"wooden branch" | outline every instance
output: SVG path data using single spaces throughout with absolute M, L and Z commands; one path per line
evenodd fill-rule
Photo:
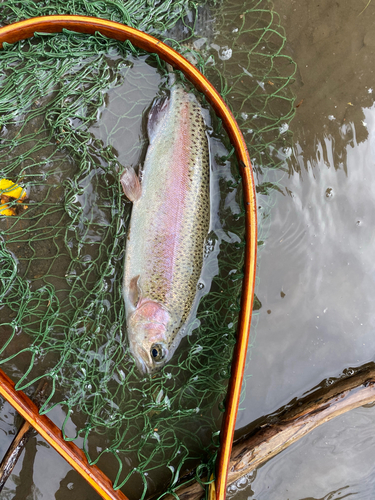
M 232 450 L 228 478 L 228 486 L 263 464 L 320 425 L 348 411 L 375 401 L 375 363 L 370 363 L 355 370 L 354 374 L 337 380 L 328 386 L 325 380 L 319 388 L 301 399 L 293 401 L 273 414 L 263 419 L 263 424 L 258 426 L 250 433 L 237 442 Z M 176 490 L 180 500 L 198 500 L 202 497 L 203 489 L 198 483 L 194 483 Z M 173 495 L 167 495 L 162 500 L 174 500 Z
M 34 433 L 34 428 L 26 421 L 24 420 L 18 432 L 7 451 L 0 465 L 0 493 L 14 468 L 28 440 Z M 39 409 L 45 397 L 45 393 L 48 383 L 45 381 L 41 381 L 35 393 L 33 400 Z
M 29 423 L 24 420 L 22 425 L 6 453 L 0 465 L 0 493 L 14 468 L 30 436 L 34 433 L 33 429 Z

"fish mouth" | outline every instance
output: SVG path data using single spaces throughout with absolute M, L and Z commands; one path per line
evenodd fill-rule
M 138 344 L 133 344 L 131 341 L 130 346 L 130 350 L 137 366 L 137 367 L 142 374 L 145 374 L 150 373 L 150 369 L 148 355 L 146 349 Z
M 139 352 L 139 356 L 135 358 L 136 363 L 139 370 L 142 374 L 146 375 L 151 373 L 151 371 L 149 367 L 145 361 L 142 355 L 142 352 Z M 146 353 L 144 349 L 143 348 L 142 350 L 145 355 Z
M 135 364 L 139 372 L 144 375 L 150 373 L 149 367 L 148 366 L 144 359 L 144 356 L 145 352 L 143 353 L 138 347 L 137 349 L 131 348 L 131 354 L 135 362 Z

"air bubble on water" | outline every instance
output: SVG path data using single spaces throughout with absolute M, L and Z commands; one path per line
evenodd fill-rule
M 292 154 L 292 149 L 291 147 L 287 147 L 286 149 L 285 147 L 283 151 L 286 159 L 290 158 Z
M 218 55 L 221 60 L 229 60 L 232 56 L 232 49 L 227 46 L 220 47 L 219 45 L 213 43 L 212 42 L 211 47 L 218 52 Z
M 204 284 L 201 282 L 199 282 L 197 286 L 199 290 L 202 290 L 204 288 Z
M 214 242 L 210 237 L 206 242 L 204 252 L 204 258 L 205 258 L 213 251 L 215 246 Z
M 335 120 L 335 116 L 334 115 L 330 115 L 329 114 L 328 119 L 331 121 Z
M 244 488 L 247 484 L 248 481 L 247 480 L 246 476 L 242 477 L 237 481 L 237 484 L 238 488 Z
M 357 226 L 359 226 L 363 223 L 359 220 L 357 220 L 356 223 Z
M 281 134 L 283 134 L 287 132 L 289 128 L 289 125 L 287 123 L 283 123 L 279 128 L 280 135 Z

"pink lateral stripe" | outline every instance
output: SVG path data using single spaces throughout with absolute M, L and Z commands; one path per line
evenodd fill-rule
M 191 137 L 188 124 L 189 103 L 184 103 L 180 117 L 176 137 L 181 137 L 181 140 L 176 140 L 170 155 L 171 161 L 171 174 L 168 180 L 165 193 L 165 199 L 163 205 L 163 211 L 160 221 L 161 234 L 164 234 L 161 253 L 163 257 L 163 261 L 167 264 L 164 268 L 165 272 L 165 279 L 167 283 L 166 290 L 167 294 L 171 289 L 173 280 L 174 271 L 176 267 L 176 259 L 179 255 L 177 250 L 181 240 L 181 236 L 184 219 L 184 214 L 186 210 L 186 200 L 189 187 L 189 152 L 191 144 Z

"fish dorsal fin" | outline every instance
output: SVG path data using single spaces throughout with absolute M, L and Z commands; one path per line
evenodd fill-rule
M 148 135 L 150 143 L 152 143 L 154 138 L 156 135 L 160 124 L 163 120 L 167 113 L 169 109 L 170 98 L 166 97 L 165 97 L 155 99 L 151 107 L 148 117 L 147 127 Z
M 128 296 L 131 303 L 134 307 L 136 307 L 139 301 L 141 294 L 140 288 L 139 287 L 138 282 L 140 275 L 137 275 L 130 280 L 129 287 L 129 292 Z
M 140 198 L 142 190 L 139 178 L 135 171 L 133 167 L 130 167 L 125 169 L 120 179 L 121 184 L 124 192 L 128 199 L 133 202 L 137 201 Z

